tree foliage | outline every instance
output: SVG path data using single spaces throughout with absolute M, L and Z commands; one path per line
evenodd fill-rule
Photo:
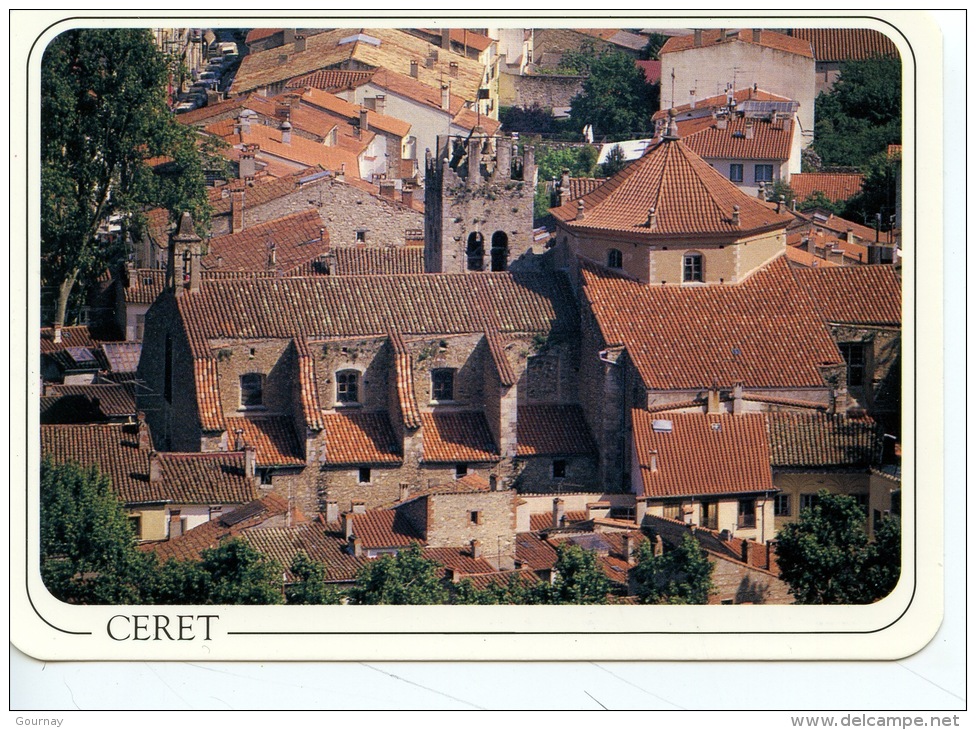
M 864 166 L 872 156 L 884 152 L 889 144 L 899 144 L 901 139 L 901 63 L 898 58 L 875 56 L 870 58 L 842 63 L 839 78 L 830 91 L 820 94 L 817 99 L 814 148 L 825 166 Z
M 601 176 L 607 178 L 611 177 L 628 165 L 623 149 L 618 145 L 614 145 L 608 152 L 606 159 L 599 167 Z
M 424 557 L 419 546 L 415 545 L 395 555 L 384 555 L 366 565 L 359 571 L 354 585 L 349 592 L 350 601 L 355 604 L 368 605 L 420 605 L 441 604 L 447 602 L 448 592 L 439 575 L 440 564 Z
M 589 61 L 588 73 L 581 90 L 571 101 L 571 118 L 577 129 L 582 130 L 585 125 L 592 124 L 597 134 L 606 136 L 627 135 L 645 132 L 651 128 L 651 117 L 657 106 L 657 87 L 647 83 L 643 72 L 627 54 L 616 51 L 595 56 Z
M 153 560 L 135 550 L 135 538 L 127 517 L 112 490 L 110 480 L 95 468 L 84 468 L 72 463 L 56 464 L 46 458 L 41 465 L 40 500 L 40 555 L 42 579 L 52 595 L 65 602 L 91 604 L 137 604 L 142 598 L 142 584 Z
M 879 526 L 877 539 L 871 544 L 865 530 L 865 513 L 854 498 L 820 491 L 812 507 L 803 510 L 798 521 L 787 525 L 779 532 L 777 539 L 777 557 L 782 579 L 790 586 L 790 591 L 800 604 L 864 604 L 879 600 L 892 590 L 900 572 L 900 530 L 897 521 L 889 519 Z
M 454 592 L 453 603 L 460 605 L 536 605 L 552 603 L 552 594 L 551 587 L 545 583 L 527 581 L 517 574 L 512 574 L 505 583 L 494 582 L 482 589 L 476 588 L 469 579 L 465 579 L 460 582 Z
M 845 218 L 870 227 L 878 225 L 881 231 L 888 231 L 892 226 L 896 208 L 896 180 L 901 160 L 896 157 L 890 157 L 886 152 L 876 155 L 868 160 L 862 169 L 864 176 L 861 192 L 846 201 L 840 214 Z
M 284 602 L 283 587 L 283 570 L 276 562 L 267 558 L 241 539 L 237 538 L 211 549 L 202 551 L 199 568 L 207 575 L 207 604 L 224 605 L 254 605 L 279 604 Z
M 124 224 L 146 207 L 167 206 L 174 220 L 183 209 L 190 210 L 202 227 L 210 216 L 194 131 L 178 123 L 167 107 L 166 87 L 169 71 L 167 59 L 153 46 L 151 31 L 141 29 L 74 29 L 61 34 L 46 48 L 41 68 L 41 235 L 44 277 L 59 290 L 55 323 L 64 323 L 68 299 L 77 282 L 94 278 L 117 260 L 123 251 L 108 249 L 95 238 L 98 227 L 112 215 L 122 214 Z M 171 156 L 176 174 L 157 179 L 145 163 L 148 158 Z
M 612 587 L 611 582 L 600 566 L 595 553 L 573 544 L 563 543 L 557 547 L 556 577 L 552 587 L 552 602 L 560 604 L 606 604 Z
M 642 603 L 657 604 L 707 604 L 710 595 L 713 591 L 712 574 L 714 567 L 701 545 L 690 534 L 684 534 L 679 545 L 656 556 L 650 543 L 645 542 L 640 545 L 637 563 L 629 574 L 634 591 Z
M 336 588 L 326 583 L 327 572 L 326 568 L 322 563 L 311 560 L 305 553 L 299 553 L 293 560 L 289 570 L 296 579 L 294 583 L 286 587 L 286 600 L 287 604 L 315 605 L 339 604 L 342 600 L 342 593 Z

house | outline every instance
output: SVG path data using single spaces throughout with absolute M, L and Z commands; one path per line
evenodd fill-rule
M 136 424 L 105 423 L 41 425 L 41 455 L 58 463 L 74 462 L 83 467 L 96 467 L 112 481 L 112 488 L 128 515 L 138 540 L 165 540 L 177 536 L 238 505 L 245 504 L 256 497 L 252 451 L 232 451 L 213 454 L 156 452 L 146 422 L 141 417 Z
M 788 182 L 798 202 L 803 202 L 818 194 L 823 195 L 829 202 L 842 202 L 847 200 L 861 192 L 863 181 L 863 174 L 857 173 L 808 172 L 792 174 Z
M 798 103 L 797 118 L 802 147 L 807 147 L 813 141 L 814 123 L 814 105 L 817 91 L 815 61 L 809 41 L 770 30 L 757 29 L 697 29 L 690 35 L 671 37 L 659 51 L 662 64 L 662 109 L 689 104 L 696 98 L 708 97 L 755 86 Z
M 171 449 L 207 452 L 236 449 L 239 444 L 256 446 L 256 467 L 264 483 L 280 494 L 291 494 L 302 511 L 315 512 L 324 501 L 373 506 L 389 502 L 401 485 L 451 480 L 472 473 L 507 484 L 514 480 L 513 463 L 578 454 L 518 453 L 518 421 L 520 405 L 573 405 L 579 391 L 573 368 L 577 312 L 567 287 L 558 276 L 507 273 L 378 276 L 252 277 L 226 279 L 201 275 L 200 240 L 192 234 L 192 224 L 185 218 L 173 239 L 168 285 L 148 313 L 139 376 L 146 386 L 138 395 L 158 441 Z M 187 272 L 177 275 L 176 262 L 186 261 Z M 555 424 L 568 430 L 580 424 Z
M 867 28 L 803 28 L 789 30 L 788 34 L 792 37 L 810 43 L 816 63 L 816 93 L 829 92 L 840 75 L 840 67 L 843 62 L 861 60 L 875 56 L 899 57 L 899 52 L 891 39 L 882 32 Z

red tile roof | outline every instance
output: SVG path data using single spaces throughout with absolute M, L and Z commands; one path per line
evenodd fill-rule
M 665 417 L 636 409 L 632 411 L 633 441 L 639 468 L 644 497 L 681 497 L 775 491 L 769 464 L 770 451 L 766 420 L 763 414 L 710 414 L 674 413 Z M 655 420 L 665 420 L 671 423 L 671 431 L 654 430 Z M 656 466 L 652 458 L 651 451 L 656 451 Z
M 54 342 L 54 327 L 42 327 L 40 331 L 40 349 L 42 354 L 48 354 L 74 347 L 82 347 L 92 349 L 97 348 L 97 343 L 92 337 L 88 326 L 67 326 L 61 328 L 61 343 Z
M 251 124 L 249 132 L 235 130 L 233 120 L 225 120 L 206 127 L 207 132 L 223 137 L 230 145 L 256 144 L 259 149 L 255 156 L 267 155 L 283 159 L 304 167 L 317 166 L 325 170 L 338 171 L 344 168 L 346 177 L 359 177 L 359 162 L 357 153 L 346 149 L 341 146 L 327 146 L 305 138 L 293 133 L 288 143 L 283 142 L 281 130 L 259 124 Z
M 284 568 L 286 583 L 294 582 L 295 578 L 289 570 L 296 555 L 303 553 L 312 560 L 322 564 L 326 567 L 326 582 L 349 582 L 354 580 L 360 568 L 369 562 L 368 558 L 354 556 L 348 552 L 346 541 L 340 533 L 328 530 L 321 522 L 315 521 L 284 527 L 256 526 L 242 531 L 240 535 L 249 545 L 267 557 L 278 562 Z
M 301 87 L 301 95 L 302 105 L 314 108 L 319 108 L 348 120 L 355 120 L 355 127 L 359 125 L 360 115 L 364 108 L 360 105 L 349 102 L 331 93 L 312 87 Z M 368 109 L 367 120 L 369 129 L 375 129 L 386 132 L 398 137 L 406 137 L 410 132 L 411 127 L 410 123 L 394 117 Z
M 295 89 L 312 88 L 328 92 L 340 91 L 355 88 L 369 81 L 375 70 L 354 70 L 324 69 L 291 79 L 284 86 L 288 89 Z
M 812 240 L 818 256 L 822 256 L 826 246 L 831 247 L 842 255 L 844 259 L 861 264 L 869 264 L 869 251 L 868 247 L 859 243 L 849 243 L 845 237 L 838 237 L 833 232 L 813 230 L 800 230 L 788 235 L 787 240 L 788 250 L 800 247 L 806 249 Z
M 306 428 L 316 431 L 320 431 L 324 428 L 314 360 L 307 343 L 302 337 L 293 340 L 296 351 L 298 367 L 299 393 L 299 403 Z
M 369 413 L 344 411 L 336 413 L 326 413 L 321 416 L 325 433 L 325 463 L 330 466 L 356 464 L 398 464 L 402 462 L 401 450 L 387 413 Z
M 165 284 L 165 271 L 153 269 L 136 269 L 127 276 L 127 284 L 124 293 L 126 303 L 133 304 L 151 304 L 163 291 Z
M 596 445 L 591 436 L 581 408 L 575 405 L 526 405 L 518 408 L 517 435 L 518 446 L 517 451 L 518 456 L 549 456 L 596 455 Z
M 485 337 L 495 370 L 501 385 L 505 387 L 510 387 L 517 382 L 517 378 L 512 368 L 505 349 L 506 344 L 504 340 L 498 333 L 496 328 L 490 326 L 486 328 Z
M 867 467 L 878 460 L 880 444 L 880 433 L 877 424 L 869 418 L 851 419 L 844 416 L 815 413 L 774 412 L 766 414 L 769 424 L 770 435 L 771 463 L 773 467 L 833 467 L 846 466 Z
M 747 119 L 735 116 L 727 120 L 726 129 L 719 129 L 710 118 L 706 118 L 707 124 L 703 129 L 685 132 L 686 125 L 694 125 L 701 120 L 692 120 L 677 123 L 684 142 L 702 158 L 711 158 L 785 161 L 790 158 L 794 123 L 790 119 L 775 123 L 765 119 Z M 752 138 L 748 137 L 747 130 L 748 126 L 752 127 Z
M 821 267 L 836 267 L 842 265 L 836 262 L 826 260 L 805 250 L 804 248 L 796 246 L 788 246 L 786 250 L 786 257 L 791 262 L 801 266 L 814 268 Z
M 648 84 L 655 84 L 660 82 L 661 78 L 661 61 L 649 60 L 639 60 L 634 63 L 643 71 L 645 80 Z
M 202 258 L 203 267 L 210 270 L 277 271 L 287 274 L 306 263 L 315 259 L 329 249 L 329 236 L 317 209 L 311 209 L 246 228 L 241 232 L 210 238 L 207 255 Z
M 569 200 L 574 200 L 588 194 L 606 182 L 606 178 L 569 178 Z
M 140 549 L 155 553 L 162 562 L 172 559 L 178 560 L 195 561 L 201 560 L 202 551 L 219 547 L 223 541 L 240 536 L 243 531 L 279 516 L 286 514 L 288 510 L 288 503 L 286 499 L 272 493 L 247 503 L 233 512 L 223 513 L 220 517 L 207 522 L 192 529 L 178 537 L 162 542 L 143 545 Z M 241 517 L 240 521 L 235 521 L 235 517 Z
M 516 559 L 523 566 L 535 571 L 550 570 L 554 568 L 558 557 L 555 548 L 549 543 L 535 534 L 529 533 L 518 533 L 516 537 Z
M 784 257 L 779 257 L 737 285 L 694 287 L 644 285 L 585 265 L 582 272 L 582 294 L 594 314 L 605 344 L 623 344 L 647 387 L 660 390 L 708 388 L 715 381 L 726 387 L 740 380 L 748 387 L 825 387 L 820 366 L 842 363 L 841 355 L 829 335 L 819 309 L 805 287 L 798 284 Z
M 136 415 L 135 393 L 135 382 L 129 382 L 122 384 L 53 385 L 45 387 L 45 397 L 53 399 L 47 407 L 57 407 L 53 401 L 60 401 L 60 410 L 71 403 L 73 408 L 82 404 L 93 411 L 97 402 L 97 409 L 103 418 L 116 418 Z
M 413 379 L 412 360 L 400 333 L 392 328 L 388 336 L 394 353 L 394 365 L 396 380 L 397 404 L 401 421 L 407 429 L 418 429 L 422 423 L 415 393 Z
M 837 233 L 839 238 L 846 236 L 847 230 L 851 230 L 855 237 L 869 243 L 874 242 L 878 235 L 875 229 L 840 217 L 831 213 L 826 213 L 820 209 L 815 210 L 800 214 L 800 217 L 810 222 L 815 230 L 822 228 Z
M 161 478 L 157 481 L 149 480 L 149 455 L 152 449 L 147 433 L 145 446 L 139 447 L 139 426 L 114 424 L 88 424 L 84 425 L 41 425 L 41 451 L 43 456 L 51 456 L 56 463 L 75 462 L 85 467 L 95 466 L 112 480 L 113 489 L 120 500 L 128 505 L 154 503 L 197 504 L 240 504 L 254 498 L 254 488 L 251 480 L 245 477 L 244 452 L 228 452 L 197 454 L 159 453 Z
M 338 246 L 330 249 L 336 263 L 332 274 L 347 276 L 418 274 L 424 273 L 424 249 L 419 246 L 393 246 L 375 247 Z
M 810 42 L 800 38 L 796 38 L 769 30 L 762 30 L 758 45 L 768 48 L 810 58 L 814 57 Z M 746 43 L 751 45 L 755 44 L 752 29 L 741 30 L 737 33 L 733 32 L 723 41 L 721 37 L 721 31 L 713 29 L 702 31 L 702 48 L 715 47 L 721 43 L 738 42 Z M 695 38 L 693 34 L 681 36 L 672 36 L 659 51 L 661 55 L 674 52 L 690 50 L 695 47 Z
M 734 91 L 733 97 L 737 105 L 741 105 L 744 101 L 773 101 L 786 102 L 791 101 L 789 98 L 757 88 L 748 87 Z M 724 93 L 696 100 L 694 110 L 717 110 L 728 106 L 728 95 Z M 690 103 L 673 107 L 674 111 L 680 116 L 693 110 Z M 653 114 L 653 120 L 666 119 L 670 115 L 670 109 L 661 109 Z
M 351 513 L 346 516 L 352 521 L 352 534 L 361 540 L 364 548 L 392 548 L 407 547 L 424 542 L 423 534 L 411 523 L 407 519 L 403 513 L 395 510 L 370 510 L 360 514 Z
M 555 208 L 550 211 L 563 225 L 573 230 L 624 235 L 631 239 L 653 241 L 680 235 L 710 236 L 726 240 L 734 240 L 761 232 L 785 227 L 792 220 L 791 216 L 776 213 L 753 196 L 747 195 L 708 164 L 682 140 L 663 140 L 649 147 L 641 159 L 632 163 L 602 185 L 580 199 Z M 652 229 L 647 226 L 651 207 L 656 211 L 656 226 Z M 584 219 L 576 220 L 579 200 L 584 204 Z M 739 208 L 739 225 L 733 224 L 734 205 Z
M 244 188 L 244 201 L 245 209 L 252 209 L 278 199 L 294 192 L 300 185 L 301 180 L 321 171 L 317 168 L 307 168 L 280 178 L 258 178 Z M 208 190 L 208 196 L 213 209 L 213 215 L 225 215 L 230 213 L 231 207 L 231 198 L 230 193 L 233 183 Z M 234 181 L 235 184 L 242 181 Z
M 813 196 L 814 192 L 820 192 L 829 200 L 833 202 L 846 200 L 861 192 L 863 180 L 863 175 L 859 173 L 795 173 L 790 176 L 789 185 L 798 200 L 803 201 Z
M 797 269 L 793 272 L 796 278 L 809 292 L 820 314 L 829 322 L 901 326 L 901 282 L 893 268 L 882 265 L 863 266 L 809 269 Z
M 298 438 L 291 418 L 280 416 L 264 416 L 262 417 L 229 417 L 225 419 L 229 442 L 235 439 L 237 430 L 243 431 L 241 437 L 245 445 L 254 447 L 256 451 L 256 463 L 261 466 L 305 466 L 304 449 Z
M 798 39 L 805 40 L 811 44 L 814 57 L 819 61 L 833 61 L 862 60 L 874 55 L 887 56 L 899 56 L 897 48 L 887 36 L 876 30 L 861 28 L 805 28 L 789 30 L 790 35 Z
M 423 461 L 436 463 L 459 462 L 490 462 L 499 460 L 498 451 L 483 412 L 429 412 L 421 414 L 423 430 Z

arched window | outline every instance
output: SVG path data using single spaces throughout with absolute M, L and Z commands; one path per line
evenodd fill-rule
M 336 402 L 342 404 L 352 404 L 359 403 L 359 375 L 358 371 L 352 370 L 339 371 L 336 375 Z
M 481 233 L 477 232 L 472 232 L 468 237 L 466 250 L 467 260 L 467 269 L 470 271 L 483 271 L 484 267 L 484 239 Z
M 264 375 L 257 373 L 247 373 L 240 376 L 240 404 L 242 408 L 255 407 L 259 407 L 263 405 L 263 389 Z
M 617 249 L 609 249 L 607 252 L 607 264 L 608 268 L 622 268 L 622 252 Z
M 508 260 L 508 239 L 506 234 L 502 231 L 497 231 L 492 235 L 491 244 L 491 271 L 496 272 L 506 271 Z
M 683 282 L 704 282 L 703 267 L 703 255 L 699 253 L 686 253 L 683 259 Z

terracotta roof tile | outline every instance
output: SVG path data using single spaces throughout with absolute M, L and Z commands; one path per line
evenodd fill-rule
M 713 236 L 733 240 L 764 231 L 785 228 L 792 218 L 774 211 L 727 180 L 681 140 L 663 140 L 649 147 L 642 158 L 632 163 L 595 190 L 578 200 L 566 203 L 549 211 L 564 225 L 571 229 L 623 234 L 636 239 L 653 241 L 677 235 Z M 647 226 L 650 207 L 656 211 L 656 226 L 652 229 Z M 576 220 L 579 202 L 584 204 L 584 219 Z M 733 225 L 734 205 L 739 207 L 739 225 Z
M 324 170 L 338 171 L 344 168 L 346 177 L 359 177 L 359 162 L 357 153 L 344 149 L 340 146 L 327 146 L 305 138 L 293 133 L 288 143 L 283 142 L 281 130 L 259 124 L 251 124 L 248 132 L 235 130 L 233 120 L 226 120 L 206 127 L 207 132 L 223 137 L 229 144 L 235 145 L 252 144 L 259 146 L 256 156 L 266 155 L 283 159 L 304 167 L 318 166 Z
M 370 510 L 361 514 L 350 513 L 346 517 L 352 521 L 352 534 L 361 540 L 364 548 L 393 548 L 408 547 L 415 544 L 422 544 L 424 540 L 422 533 L 414 527 L 401 512 L 394 510 Z
M 428 547 L 423 550 L 424 557 L 434 560 L 444 568 L 453 570 L 468 577 L 472 574 L 485 574 L 497 572 L 493 565 L 484 558 L 474 558 L 471 553 L 470 548 L 453 547 L 432 548 Z
M 815 210 L 800 214 L 802 219 L 807 221 L 815 230 L 822 229 L 836 233 L 840 237 L 845 237 L 847 231 L 851 230 L 856 239 L 866 242 L 873 242 L 878 235 L 875 229 L 840 217 L 831 213 L 827 213 L 820 208 Z
M 289 510 L 287 500 L 275 494 L 269 494 L 248 503 L 237 510 L 225 513 L 219 517 L 196 527 L 178 537 L 162 542 L 144 545 L 139 549 L 155 553 L 162 562 L 172 559 L 178 560 L 195 561 L 201 560 L 202 551 L 219 547 L 223 541 L 237 537 L 245 530 L 275 517 L 283 515 Z M 225 523 L 234 520 L 235 513 L 244 518 L 229 525 Z
M 455 462 L 490 462 L 499 460 L 498 451 L 483 412 L 430 412 L 421 414 L 423 429 L 423 461 L 436 463 Z
M 320 405 L 320 400 L 314 361 L 306 341 L 300 337 L 293 340 L 296 349 L 298 369 L 300 404 L 304 422 L 307 428 L 316 431 L 321 431 L 324 427 Z
M 591 192 L 601 185 L 606 182 L 606 178 L 569 178 L 569 195 L 568 200 L 575 200 Z
M 296 89 L 311 88 L 331 93 L 344 90 L 355 88 L 369 81 L 374 72 L 373 70 L 356 70 L 324 69 L 296 77 L 287 82 L 285 87 L 289 89 Z
M 236 438 L 235 434 L 239 430 L 243 431 L 241 437 L 245 445 L 256 448 L 256 463 L 261 466 L 278 466 L 305 465 L 303 450 L 295 431 L 292 419 L 282 416 L 263 416 L 261 417 L 226 417 L 226 425 L 229 440 Z
M 897 48 L 887 36 L 876 30 L 861 28 L 805 28 L 789 30 L 790 35 L 798 39 L 805 40 L 811 44 L 814 57 L 819 61 L 863 60 L 874 55 L 887 56 L 899 56 Z
M 798 200 L 803 201 L 813 196 L 814 193 L 819 192 L 832 202 L 844 201 L 861 192 L 863 180 L 863 175 L 859 173 L 795 173 L 790 176 L 789 185 Z
M 747 87 L 735 91 L 733 97 L 737 105 L 741 105 L 744 101 L 771 101 L 788 102 L 792 99 L 757 88 Z M 716 110 L 727 107 L 728 103 L 727 93 L 703 98 L 696 101 L 694 110 Z M 693 110 L 691 103 L 672 107 L 679 117 Z M 671 109 L 663 109 L 654 113 L 652 119 L 657 120 L 668 118 Z
M 517 437 L 518 443 L 517 452 L 518 456 L 541 455 L 553 456 L 562 455 L 595 455 L 597 450 L 584 417 L 582 409 L 575 405 L 526 405 L 518 408 Z
M 77 409 L 105 419 L 136 415 L 135 392 L 135 382 L 121 384 L 52 385 L 45 387 L 45 396 L 51 399 L 47 406 L 47 423 L 64 422 L 79 422 L 75 420 L 70 421 L 50 420 L 56 413 L 69 416 L 71 410 Z
M 829 261 L 807 251 L 804 248 L 796 246 L 787 246 L 786 255 L 790 262 L 801 266 L 814 268 L 819 267 L 834 267 L 842 265 L 833 261 Z
M 326 582 L 349 582 L 354 580 L 359 570 L 369 562 L 369 558 L 352 556 L 348 551 L 346 542 L 340 533 L 329 531 L 326 526 L 316 521 L 285 527 L 274 527 L 258 526 L 241 531 L 241 537 L 256 550 L 269 558 L 278 562 L 285 569 L 285 580 L 290 583 L 296 580 L 289 570 L 295 558 L 301 553 L 326 566 Z
M 400 418 L 404 426 L 409 429 L 418 429 L 422 423 L 415 393 L 411 357 L 399 332 L 394 329 L 389 332 L 390 343 L 394 353 L 394 365 L 396 377 L 397 404 Z
M 901 326 L 901 282 L 893 268 L 882 265 L 808 269 L 795 269 L 793 272 L 798 282 L 806 288 L 822 316 L 830 322 Z
M 139 425 L 88 424 L 83 425 L 41 425 L 41 455 L 52 457 L 56 463 L 74 462 L 86 467 L 95 466 L 111 479 L 116 496 L 125 504 L 168 503 L 185 504 L 239 504 L 254 498 L 254 485 L 245 475 L 244 452 L 228 452 L 197 454 L 159 453 L 161 478 L 157 481 L 149 480 L 149 460 L 152 447 L 147 432 L 143 448 L 139 444 Z
M 810 42 L 801 38 L 796 38 L 769 30 L 762 30 L 758 45 L 776 50 L 790 53 L 810 58 L 814 57 Z M 721 40 L 721 31 L 712 29 L 702 31 L 702 47 L 713 47 L 720 43 L 739 42 L 750 44 L 755 44 L 752 29 L 741 30 L 737 33 L 732 33 L 725 40 Z M 660 50 L 660 54 L 690 50 L 695 47 L 695 40 L 694 35 L 672 36 Z
M 535 571 L 550 570 L 554 568 L 558 557 L 555 548 L 545 540 L 532 533 L 518 533 L 516 537 L 516 559 L 523 566 Z
M 127 284 L 124 293 L 126 303 L 133 304 L 151 304 L 163 291 L 165 284 L 165 271 L 152 269 L 135 269 L 127 277 Z
M 329 248 L 329 237 L 317 210 L 311 209 L 246 228 L 241 232 L 210 238 L 207 255 L 202 258 L 203 268 L 212 270 L 279 271 L 287 274 L 324 253 Z
M 216 432 L 226 430 L 219 394 L 218 370 L 216 359 L 209 357 L 196 357 L 194 361 L 194 383 L 201 426 L 204 431 Z
M 748 387 L 825 387 L 820 366 L 842 363 L 841 355 L 831 339 L 819 310 L 805 287 L 798 285 L 784 257 L 779 257 L 741 283 L 727 286 L 687 287 L 645 285 L 608 274 L 594 267 L 584 267 L 582 274 L 582 293 L 595 316 L 605 343 L 624 345 L 647 387 L 660 390 L 708 388 L 715 381 L 726 387 L 740 380 Z
M 311 167 L 280 178 L 258 178 L 244 188 L 244 201 L 245 209 L 254 208 L 273 201 L 292 193 L 301 186 L 301 180 L 322 171 L 318 168 Z M 231 207 L 231 201 L 230 192 L 234 184 L 238 184 L 242 181 L 234 181 L 236 183 L 210 189 L 208 194 L 214 215 L 225 215 L 230 213 Z
M 771 463 L 773 467 L 823 467 L 854 466 L 866 468 L 877 460 L 880 444 L 880 430 L 872 419 L 851 419 L 841 415 L 777 412 L 765 414 L 769 423 L 770 435 Z
M 333 274 L 347 276 L 418 274 L 424 273 L 424 249 L 419 246 L 386 246 L 382 247 L 372 246 L 363 247 L 349 246 L 338 246 L 331 249 L 335 264 Z
M 505 387 L 510 387 L 517 382 L 517 378 L 513 370 L 505 350 L 505 342 L 494 327 L 487 327 L 485 333 L 486 343 L 501 385 Z
M 784 161 L 790 158 L 794 123 L 789 119 L 776 123 L 761 118 L 751 119 L 736 116 L 727 120 L 727 127 L 721 130 L 708 118 L 706 128 L 685 132 L 684 125 L 694 125 L 698 120 L 677 123 L 684 142 L 701 157 L 708 158 L 747 159 Z M 752 138 L 748 137 L 747 130 L 748 126 L 752 126 Z
M 88 326 L 66 326 L 61 329 L 61 343 L 54 342 L 54 327 L 43 327 L 40 331 L 40 349 L 42 354 L 47 354 L 75 347 L 94 349 L 98 346 L 97 342 L 93 339 Z
M 347 101 L 335 95 L 313 87 L 308 88 L 301 86 L 302 104 L 314 108 L 319 108 L 355 122 L 355 126 L 359 126 L 360 114 L 364 107 Z M 398 137 L 406 137 L 410 132 L 411 124 L 398 118 L 377 112 L 373 110 L 368 110 L 367 120 L 369 128 L 386 132 Z M 368 78 L 373 75 L 370 71 Z
M 398 441 L 386 413 L 341 412 L 322 414 L 325 436 L 325 463 L 329 465 L 367 464 L 399 464 L 402 460 Z
M 141 342 L 102 342 L 101 348 L 108 370 L 112 373 L 120 374 L 133 373 L 137 371 L 142 348 Z
M 676 497 L 775 491 L 769 464 L 770 451 L 766 420 L 763 414 L 710 414 L 674 413 L 665 418 L 636 409 L 632 413 L 633 441 L 640 472 L 644 497 Z M 671 431 L 654 429 L 654 420 L 670 421 Z M 656 460 L 652 458 L 651 451 L 656 451 Z

